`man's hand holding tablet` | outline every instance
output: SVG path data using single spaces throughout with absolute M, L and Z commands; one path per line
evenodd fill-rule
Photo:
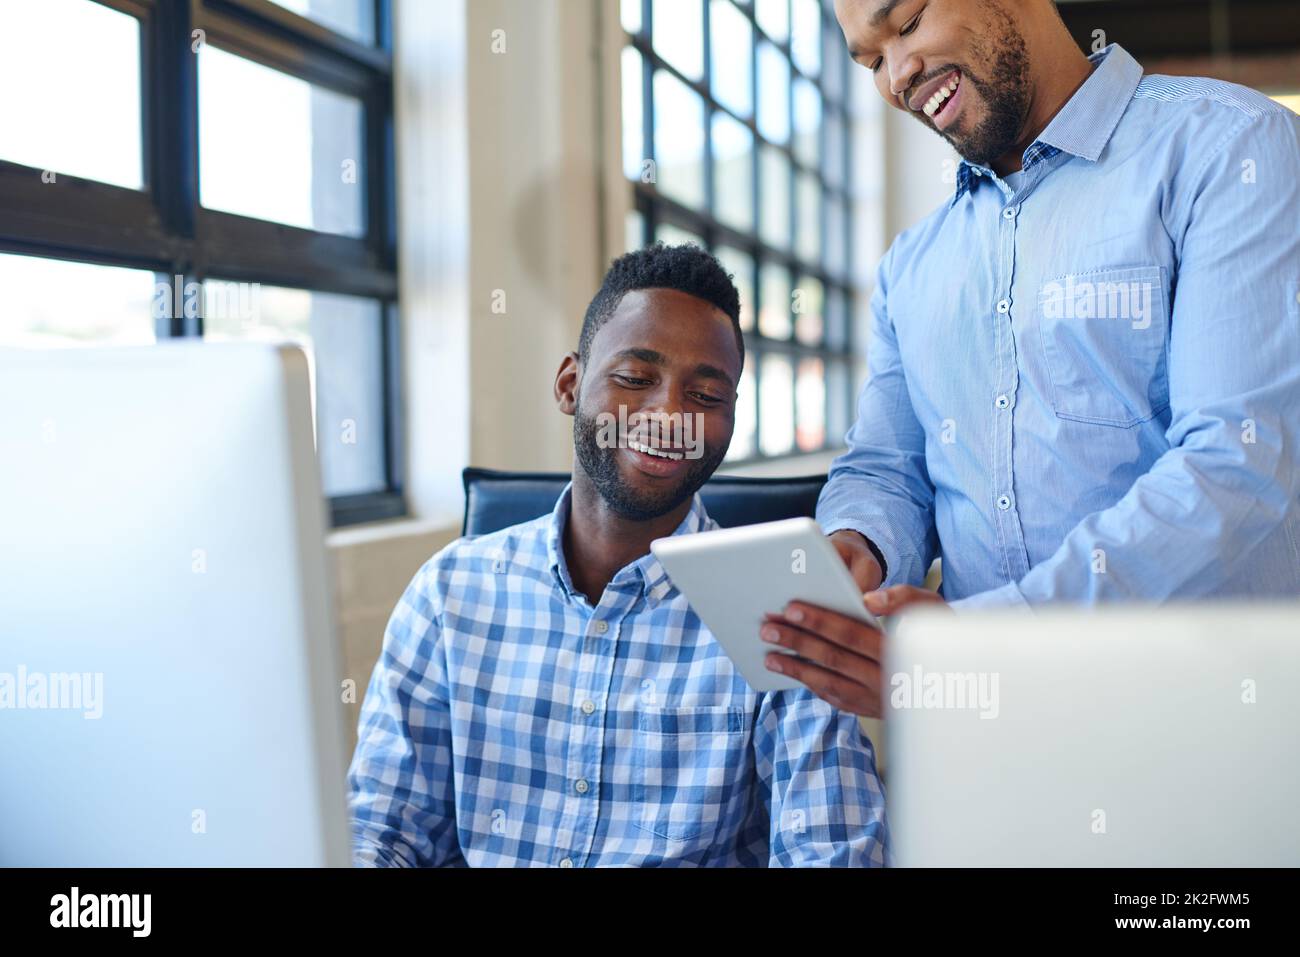
M 781 612 L 769 615 L 759 633 L 763 640 L 797 653 L 797 658 L 782 654 L 769 654 L 766 666 L 795 678 L 834 707 L 871 718 L 882 717 L 885 680 L 882 672 L 885 634 L 875 625 L 797 600 L 788 604 Z M 881 568 L 862 534 L 845 528 L 828 536 L 863 594 L 864 605 L 874 616 L 885 617 L 915 603 L 944 603 L 937 593 L 908 585 L 897 585 L 881 590 Z
M 903 585 L 863 596 L 863 585 L 874 588 L 880 584 L 880 567 L 863 538 L 854 531 L 826 538 L 812 519 L 795 519 L 660 539 L 651 545 L 653 552 L 750 685 L 759 691 L 804 686 L 840 709 L 876 718 L 881 714 L 883 638 L 877 615 L 888 614 L 924 596 L 937 601 L 939 596 Z

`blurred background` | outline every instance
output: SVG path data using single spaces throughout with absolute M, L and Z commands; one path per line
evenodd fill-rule
M 396 598 L 422 562 L 460 532 L 463 466 L 562 471 L 571 467 L 571 421 L 554 410 L 550 386 L 562 355 L 575 347 L 583 313 L 612 256 L 655 240 L 699 242 L 719 256 L 740 287 L 748 353 L 728 471 L 759 476 L 824 472 L 841 444 L 865 368 L 864 316 L 876 262 L 894 236 L 951 195 L 958 160 L 937 136 L 881 102 L 866 70 L 851 65 L 827 0 L 0 0 L 0 79 L 7 91 L 0 123 L 0 345 L 45 349 L 183 338 L 295 340 L 307 349 L 347 671 L 364 688 Z M 1075 0 L 1058 8 L 1084 51 L 1119 42 L 1151 72 L 1208 75 L 1246 84 L 1300 110 L 1300 20 L 1294 0 Z

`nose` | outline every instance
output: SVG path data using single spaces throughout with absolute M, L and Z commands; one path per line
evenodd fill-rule
M 653 418 L 661 426 L 681 420 L 684 410 L 681 393 L 681 386 L 665 375 L 654 389 L 644 394 L 644 400 L 637 410 L 646 420 L 647 426 Z
M 922 70 L 922 63 L 919 57 L 909 52 L 898 57 L 887 57 L 887 64 L 889 71 L 890 90 L 895 99 L 903 108 L 907 108 L 907 104 L 902 98 L 912 86 L 916 77 Z

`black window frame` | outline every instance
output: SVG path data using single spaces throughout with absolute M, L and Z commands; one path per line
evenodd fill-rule
M 267 0 L 91 0 L 140 21 L 142 189 L 132 189 L 58 173 L 57 190 L 41 183 L 42 171 L 0 158 L 0 252 L 151 270 L 159 281 L 203 282 L 206 278 L 256 283 L 362 297 L 379 303 L 384 411 L 384 489 L 329 498 L 334 527 L 403 516 L 407 512 L 403 487 L 392 77 L 391 0 L 375 0 L 374 46 L 352 39 Z M 363 111 L 364 235 L 357 237 L 335 235 L 205 208 L 200 205 L 197 46 L 201 42 L 361 101 Z M 158 339 L 202 337 L 202 318 L 176 316 L 155 322 Z
M 700 97 L 703 104 L 704 208 L 691 208 L 640 179 L 631 181 L 635 213 L 639 213 L 642 245 L 653 242 L 661 223 L 698 234 L 710 251 L 725 245 L 747 256 L 754 264 L 754 273 L 747 277 L 753 291 L 754 328 L 745 331 L 746 362 L 752 370 L 755 392 L 754 452 L 749 456 L 726 460 L 728 468 L 841 449 L 844 435 L 831 432 L 834 421 L 853 422 L 856 395 L 854 323 L 860 293 L 853 281 L 854 223 L 852 148 L 853 128 L 850 62 L 842 47 L 833 53 L 833 69 L 839 70 L 838 96 L 829 96 L 825 78 L 831 45 L 826 40 L 840 31 L 829 2 L 816 0 L 819 14 L 819 71 L 815 77 L 804 72 L 794 58 L 792 48 L 794 29 L 792 4 L 787 0 L 786 39 L 778 42 L 758 24 L 754 0 L 726 0 L 748 20 L 751 30 L 750 116 L 738 114 L 713 96 L 713 77 L 710 0 L 702 0 L 702 78 L 691 79 L 653 49 L 654 0 L 640 0 L 640 30 L 624 33 L 624 46 L 634 48 L 641 56 L 641 124 L 642 160 L 657 161 L 654 139 L 655 106 L 653 90 L 654 72 L 665 71 Z M 818 262 L 804 261 L 791 241 L 789 250 L 772 246 L 763 239 L 761 222 L 762 148 L 778 151 L 789 160 L 789 219 L 791 232 L 797 230 L 798 177 L 811 174 L 818 184 L 820 200 Z M 746 127 L 752 135 L 751 176 L 752 230 L 740 230 L 717 217 L 712 134 L 714 116 L 719 113 Z M 761 278 L 765 264 L 787 271 L 792 292 L 805 276 L 819 281 L 823 287 L 822 336 L 818 346 L 798 341 L 793 316 L 788 337 L 776 338 L 761 333 L 758 318 L 764 305 Z M 791 395 L 794 430 L 788 451 L 769 455 L 762 450 L 761 358 L 769 353 L 788 356 L 794 368 Z M 774 143 L 759 132 L 758 49 L 765 42 L 785 57 L 790 73 L 787 143 Z M 807 357 L 822 359 L 825 388 L 823 415 L 825 434 L 821 447 L 806 450 L 798 446 L 797 361 Z M 815 87 L 821 99 L 822 119 L 818 132 L 816 168 L 803 165 L 795 152 L 794 86 L 801 79 Z M 843 210 L 842 267 L 837 274 L 827 268 L 828 228 L 827 197 L 839 202 Z M 830 114 L 841 122 L 840 184 L 829 183 L 825 117 Z M 831 296 L 842 297 L 840 345 L 829 344 Z M 837 396 L 831 367 L 842 370 L 843 388 Z M 841 414 L 833 413 L 834 402 L 842 402 Z

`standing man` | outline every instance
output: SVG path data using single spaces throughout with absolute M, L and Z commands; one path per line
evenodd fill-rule
M 880 263 L 872 303 L 869 372 L 845 454 L 835 461 L 817 515 L 859 583 L 873 611 L 889 614 L 917 600 L 947 600 L 953 607 L 1300 594 L 1300 117 L 1251 89 L 1210 79 L 1150 75 L 1115 43 L 1085 58 L 1048 0 L 836 0 L 836 14 L 855 63 L 870 71 L 885 101 L 936 131 L 962 155 L 953 196 L 929 217 L 897 238 Z M 869 717 L 881 715 L 881 633 L 820 609 L 794 605 L 763 634 L 813 662 L 769 654 L 769 667 L 790 671 L 830 703 Z M 936 555 L 943 558 L 943 599 L 917 589 Z

